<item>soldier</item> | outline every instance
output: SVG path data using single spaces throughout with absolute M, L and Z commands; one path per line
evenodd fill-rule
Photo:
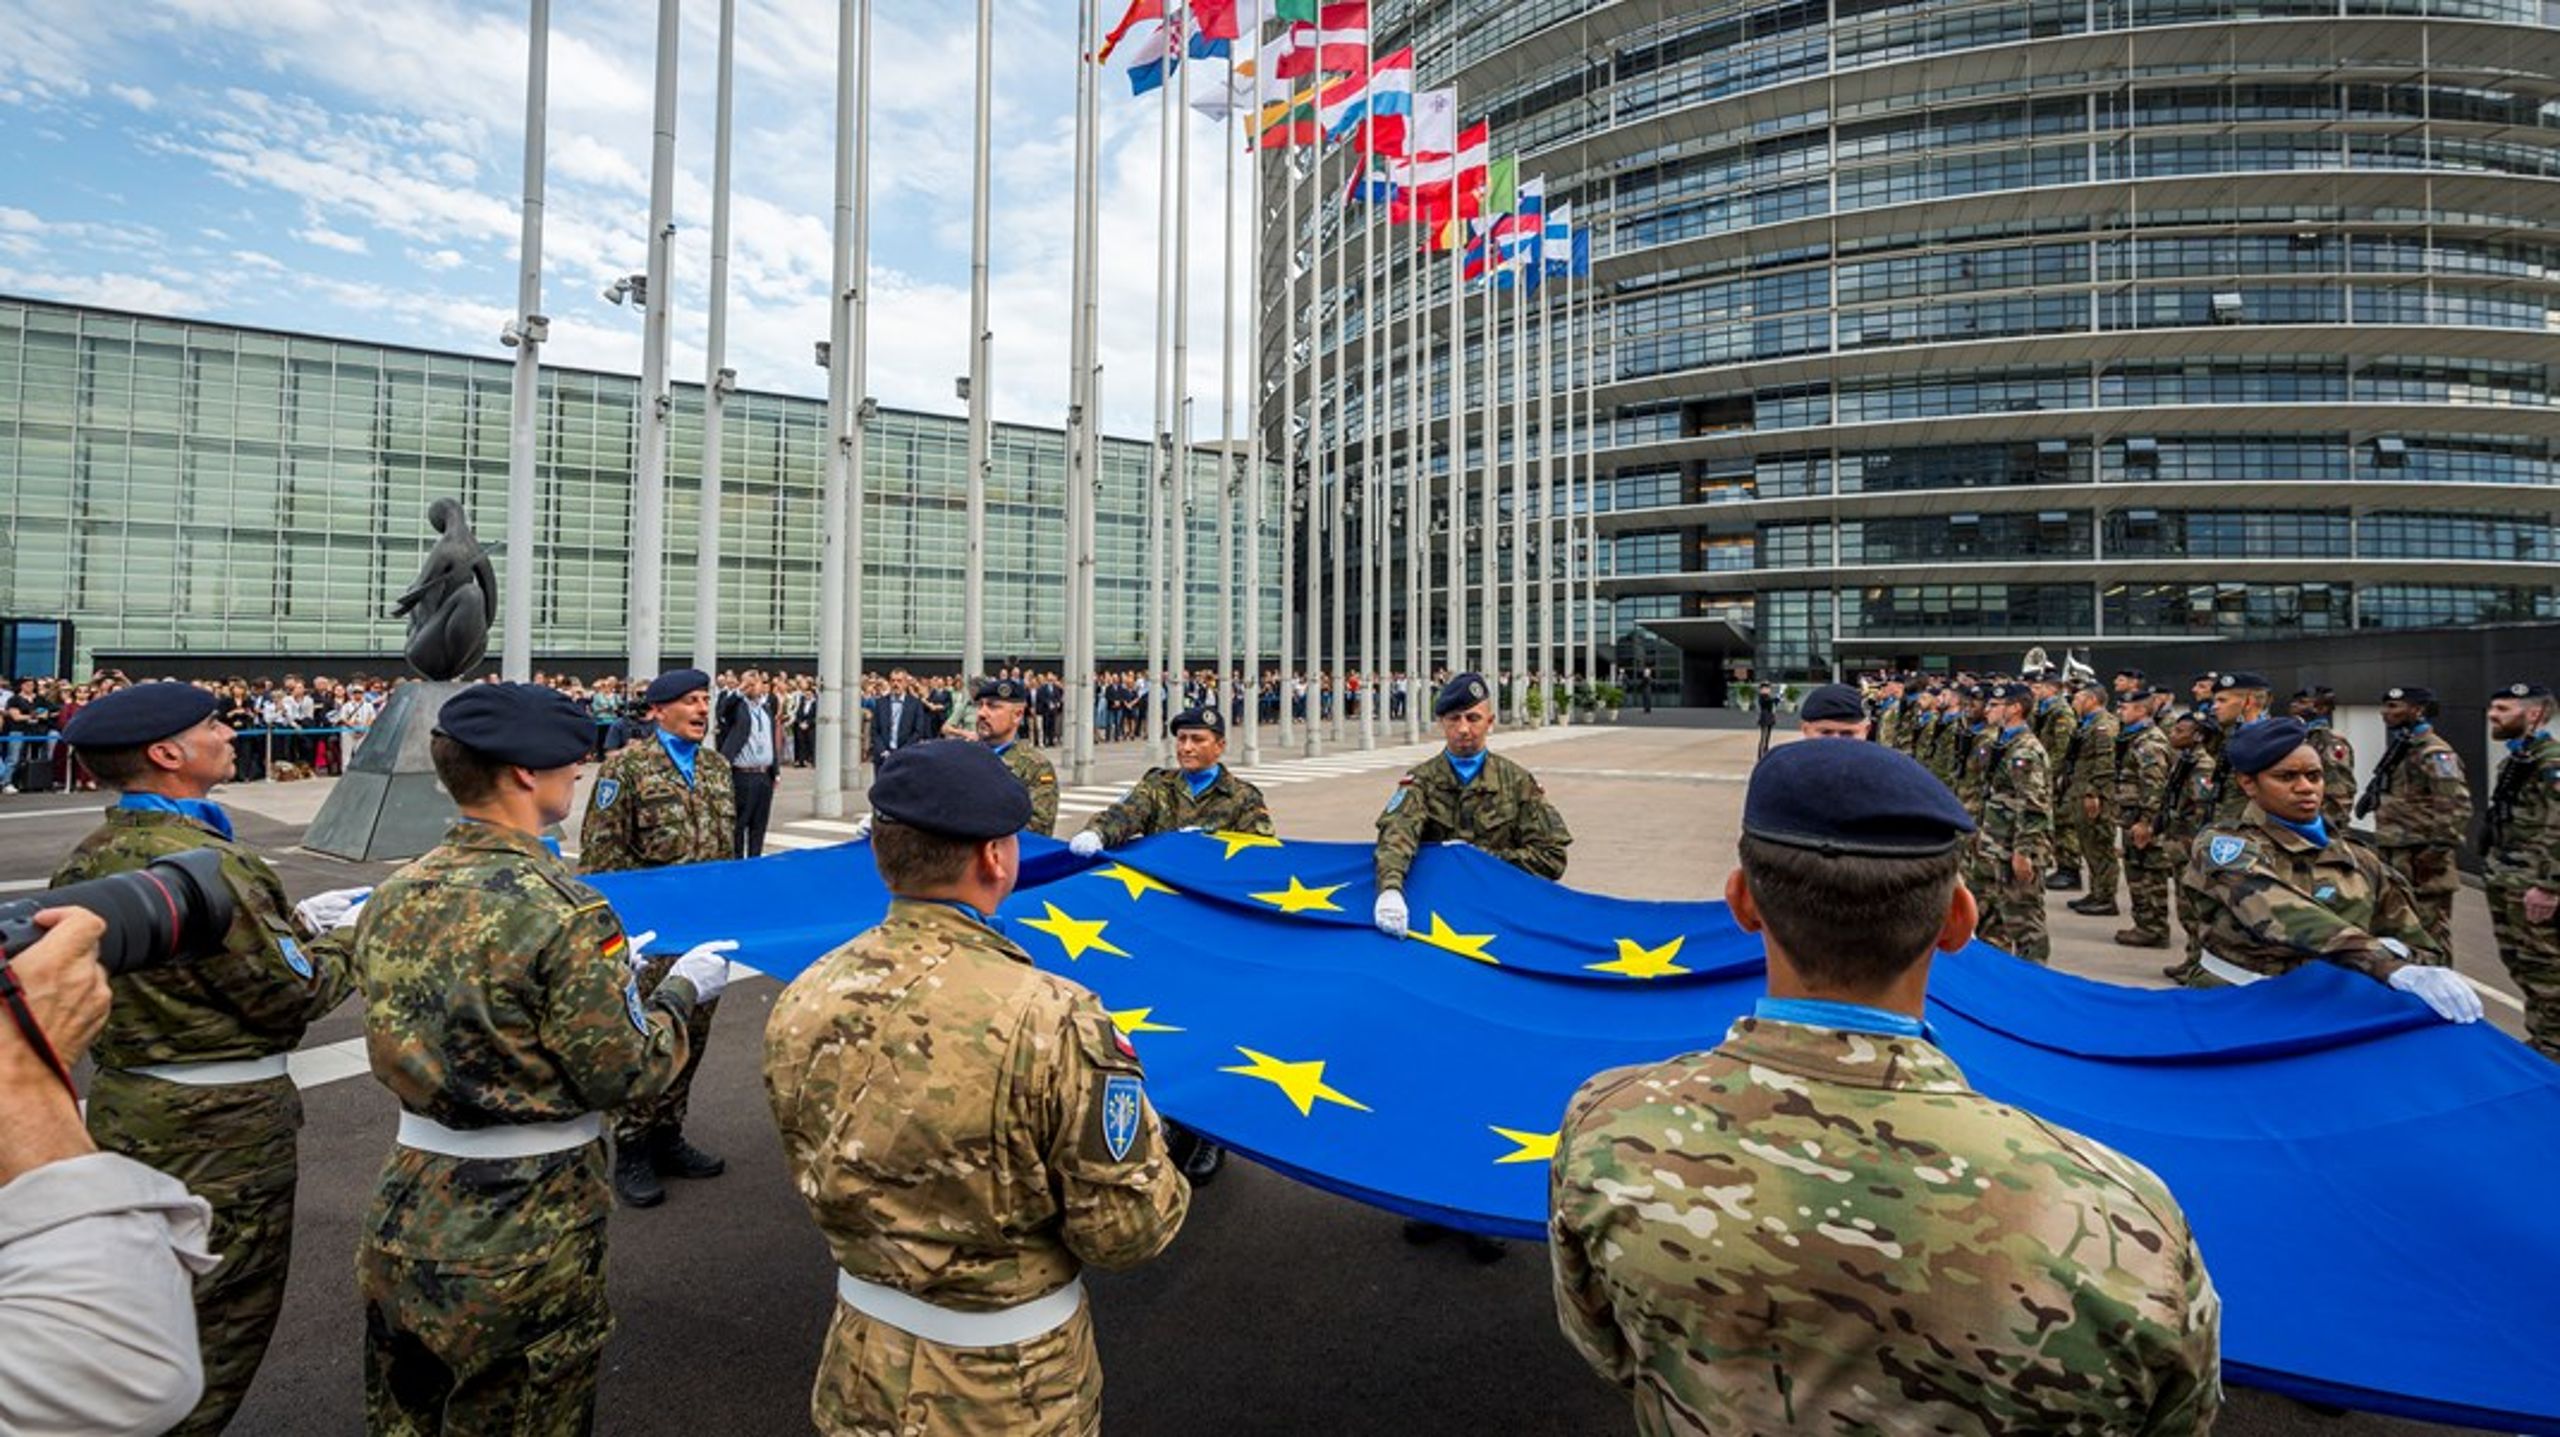
M 2053 830 L 2050 767 L 2044 748 L 2027 726 L 2032 690 L 2021 682 L 1991 685 L 1986 708 L 1989 729 L 1984 745 L 1984 786 L 1968 881 L 1982 903 L 1980 937 L 2038 965 L 2050 962 L 2041 876 L 2046 870 Z
M 372 1074 L 401 1102 L 398 1135 L 363 1226 L 356 1268 L 365 1314 L 365 1384 L 369 1431 L 583 1433 L 592 1427 L 601 1353 L 611 1326 L 604 1267 L 609 1199 L 599 1113 L 661 1092 L 688 1065 L 688 1017 L 725 984 L 731 941 L 702 943 L 675 959 L 644 1001 L 632 970 L 633 946 L 607 903 L 547 850 L 540 836 L 569 815 L 593 724 L 565 695 L 535 684 L 472 685 L 443 705 L 430 744 L 437 777 L 462 814 L 439 846 L 386 880 L 364 909 L 355 940 Z
M 2107 710 L 2107 693 L 2091 680 L 2074 687 L 2069 701 L 2076 718 L 2065 749 L 2068 768 L 2057 813 L 2057 823 L 2077 829 L 2076 849 L 2085 862 L 2088 879 L 2087 893 L 2065 906 L 2086 916 L 2119 916 L 2116 894 L 2120 875 L 2116 844 L 2118 825 L 2116 814 L 2116 753 L 2120 721 Z
M 2321 751 L 2326 773 L 2327 793 L 2321 813 L 2330 828 L 2344 831 L 2350 823 L 2351 807 L 2356 799 L 2355 758 L 2351 742 L 2334 728 L 2335 690 L 2327 685 L 2314 685 L 2296 691 L 2289 702 L 2289 712 L 2311 729 L 2313 745 Z
M 1846 738 L 1863 740 L 1868 737 L 1869 725 L 1862 697 L 1857 689 L 1845 684 L 1826 684 L 1811 690 L 1799 705 L 1799 736 L 1810 738 Z
M 1969 714 L 1957 728 L 1955 740 L 1960 765 L 1950 786 L 1961 805 L 1978 823 L 1982 798 L 1988 782 L 1987 767 L 1993 752 L 1992 745 L 1983 741 L 1982 686 L 1970 686 L 1962 694 Z
M 2065 683 L 2060 672 L 2050 669 L 2036 669 L 2025 674 L 2035 699 L 2028 721 L 2051 766 L 2054 787 L 2049 800 L 2057 818 L 2050 840 L 2053 872 L 2043 882 L 2048 891 L 2072 891 L 2083 887 L 2078 841 L 2079 831 L 2077 820 L 2065 821 L 2061 816 L 2071 813 L 2064 790 L 2072 765 L 2072 742 L 2077 733 L 2077 713 L 2064 695 Z
M 1879 685 L 1876 705 L 1877 713 L 1875 734 L 1878 741 L 1898 751 L 1908 752 L 1908 733 L 1910 713 L 1904 702 L 1906 688 L 1903 675 L 1887 675 Z
M 995 753 L 1031 796 L 1032 814 L 1028 829 L 1045 837 L 1054 834 L 1059 798 L 1053 764 L 1030 743 L 1021 741 L 1021 729 L 1029 704 L 1029 690 L 1019 679 L 1005 678 L 981 683 L 976 694 L 975 738 Z
M 2210 822 L 2219 784 L 2217 727 L 2209 711 L 2191 708 L 2170 726 L 2169 737 L 2173 758 L 2161 801 L 2163 857 L 2173 873 L 2176 912 L 2185 936 L 2185 958 L 2162 969 L 2163 976 L 2184 982 L 2198 975 L 2206 909 L 2203 891 L 2190 878 L 2189 861 L 2195 839 Z
M 1571 836 L 1564 821 L 1527 769 L 1485 747 L 1493 725 L 1489 691 L 1481 675 L 1461 672 L 1443 687 L 1434 705 L 1444 736 L 1444 751 L 1407 771 L 1377 821 L 1375 924 L 1390 937 L 1404 938 L 1409 915 L 1401 889 L 1416 852 L 1427 842 L 1463 841 L 1531 874 L 1554 880 L 1563 877 Z
M 364 890 L 335 890 L 294 907 L 272 867 L 236 840 L 229 815 L 209 796 L 234 770 L 233 732 L 218 716 L 216 695 L 171 681 L 122 688 L 81 708 L 63 734 L 98 781 L 121 797 L 53 875 L 54 887 L 144 868 L 154 859 L 198 849 L 214 849 L 237 909 L 222 952 L 199 961 L 116 976 L 110 1013 L 92 1052 L 98 1066 L 88 1090 L 87 1126 L 99 1148 L 133 1158 L 182 1182 L 212 1206 L 210 1245 L 222 1262 L 194 1280 L 194 1297 L 204 1382 L 201 1398 L 175 1433 L 217 1434 L 238 1410 L 262 1361 L 285 1297 L 294 1218 L 302 1103 L 287 1071 L 287 1056 L 353 986 L 346 941 L 332 933 Z
M 2169 785 L 2175 762 L 2171 742 L 2151 720 L 2153 694 L 2139 687 L 2118 694 L 2119 733 L 2116 742 L 2113 818 L 2122 830 L 2123 866 L 2134 924 L 2113 934 L 2115 944 L 2141 948 L 2169 947 L 2169 890 L 2174 872 L 2171 847 L 2163 831 Z
M 763 1072 L 788 1167 L 838 1265 L 836 1306 L 810 1405 L 819 1433 L 1089 1434 L 1099 1429 L 1101 1376 L 1080 1271 L 1128 1267 L 1158 1254 L 1174 1238 L 1189 1204 L 1189 1187 L 1170 1161 L 1135 1051 L 1091 992 L 1040 969 L 991 923 L 1019 875 L 1019 831 L 1029 819 L 1030 799 L 993 756 L 977 745 L 926 744 L 887 757 L 871 790 L 873 856 L 893 899 L 881 923 L 817 961 L 779 997 L 768 1024 Z
M 1731 914 L 1765 944 L 1769 994 L 1711 1051 L 1598 1074 L 1572 1098 L 1551 1162 L 1550 1249 L 1560 1326 L 1592 1367 L 1630 1392 L 1640 1432 L 2205 1433 L 2219 1408 L 2219 1301 L 2183 1212 L 2155 1174 L 2101 1144 L 1971 1090 L 1923 1021 L 1930 958 L 1963 947 L 1974 925 L 1974 897 L 1955 881 L 1967 819 L 1914 763 L 1869 745 L 1797 744 L 1764 760 L 1746 795 L 1738 869 L 1724 887 Z
M 2190 858 L 2190 870 L 2211 901 L 2201 965 L 2208 977 L 2242 985 L 2324 959 L 2414 995 L 2449 1022 L 2474 1023 L 2484 1010 L 2477 992 L 2444 962 L 2411 905 L 2406 888 L 2370 847 L 2329 830 L 2320 812 L 2325 793 L 2324 764 L 2306 725 L 2288 716 L 2251 723 L 2226 740 L 2225 761 L 2252 807 L 2240 823 L 2209 827 Z
M 2124 668 L 2115 672 L 2110 683 L 2111 700 L 2120 708 L 2125 696 L 2136 692 L 2149 692 L 2144 671 L 2138 668 Z
M 1191 828 L 1271 836 L 1274 831 L 1267 804 L 1258 787 L 1223 767 L 1225 720 L 1215 708 L 1193 708 L 1176 715 L 1171 722 L 1177 767 L 1148 770 L 1128 794 L 1091 819 L 1069 844 L 1076 855 L 1086 857 L 1145 836 Z
M 2439 709 L 2433 689 L 2412 685 L 2388 689 L 2380 706 L 2390 740 L 2353 815 L 2375 817 L 2375 844 L 2386 863 L 2408 884 L 2412 898 L 2439 950 L 2451 954 L 2451 909 L 2461 883 L 2456 861 L 2472 814 L 2471 795 L 2460 756 L 2431 724 Z
M 588 874 L 729 859 L 735 823 L 733 786 L 727 761 L 703 742 L 709 722 L 709 676 L 696 668 L 661 674 L 646 687 L 642 698 L 657 729 L 652 737 L 615 751 L 601 764 L 580 829 L 580 872 Z M 646 1208 L 664 1202 L 663 1178 L 710 1179 L 725 1171 L 725 1160 L 692 1144 L 683 1133 L 691 1082 L 702 1060 L 717 1007 L 716 997 L 692 1006 L 685 1067 L 663 1093 L 623 1105 L 613 1117 L 615 1191 L 627 1205 Z M 640 992 L 648 996 L 671 967 L 673 956 L 660 954 L 640 970 Z
M 2191 675 L 2189 686 L 2191 707 L 2200 710 L 2210 709 L 2215 685 L 2219 675 L 2211 671 Z
M 1921 711 L 1917 714 L 1911 754 L 1944 784 L 1952 787 L 1953 774 L 1946 762 L 1948 744 L 1947 717 L 1948 694 L 1941 688 L 1933 684 L 1923 693 Z
M 2527 1041 L 2547 1057 L 2560 1061 L 2560 934 L 2555 934 L 2554 917 L 2560 915 L 2560 741 L 2548 732 L 2555 706 L 2551 691 L 2538 683 L 2514 683 L 2492 697 L 2488 714 L 2492 737 L 2507 744 L 2491 797 L 2482 845 L 2488 895 L 2500 957 L 2525 997 Z
M 2271 684 L 2261 675 L 2247 671 L 2216 673 L 2213 682 L 2212 707 L 2223 743 L 2227 743 L 2242 727 L 2265 717 L 2270 699 Z M 2210 822 L 2226 827 L 2241 822 L 2252 807 L 2227 762 L 2218 768 L 2215 804 Z

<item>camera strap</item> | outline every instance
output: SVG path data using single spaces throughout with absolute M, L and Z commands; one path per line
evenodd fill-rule
M 4 1004 L 22 1035 L 66 1089 L 77 1099 L 77 1088 L 70 1072 L 51 1043 L 27 1001 L 23 984 L 5 959 L 0 959 L 0 1004 Z

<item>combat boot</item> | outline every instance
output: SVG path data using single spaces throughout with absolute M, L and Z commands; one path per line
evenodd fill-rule
M 2122 912 L 2113 898 L 2091 895 L 2070 901 L 2065 905 L 2070 911 L 2087 916 L 2119 916 Z
M 2113 942 L 2118 945 L 2139 948 L 2164 949 L 2171 945 L 2168 934 L 2147 932 L 2139 928 L 2128 928 L 2117 931 L 2113 936 Z
M 706 1179 L 720 1176 L 725 1170 L 725 1160 L 688 1142 L 680 1132 L 661 1133 L 649 1149 L 650 1164 L 656 1176 L 686 1179 Z
M 2070 891 L 2079 889 L 2083 884 L 2078 869 L 2066 868 L 2057 868 L 2047 879 L 2044 886 L 2050 891 Z
M 626 1206 L 637 1208 L 655 1207 L 665 1200 L 665 1192 L 657 1177 L 652 1160 L 652 1143 L 644 1141 L 616 1142 L 612 1181 L 616 1194 Z

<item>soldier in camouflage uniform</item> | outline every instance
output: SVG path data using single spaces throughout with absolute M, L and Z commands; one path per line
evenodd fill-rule
M 1910 751 L 1913 757 L 1944 784 L 1952 787 L 1952 775 L 1945 763 L 1947 694 L 1934 685 L 1923 694 L 1919 711 L 1915 716 Z
M 87 1125 L 99 1148 L 131 1157 L 182 1182 L 213 1207 L 210 1246 L 222 1260 L 193 1283 L 204 1385 L 198 1404 L 174 1432 L 217 1434 L 238 1410 L 260 1365 L 285 1298 L 295 1208 L 301 1099 L 286 1070 L 286 1055 L 352 988 L 346 943 L 319 930 L 340 921 L 358 889 L 326 894 L 293 908 L 274 869 L 234 838 L 230 818 L 209 796 L 234 770 L 233 732 L 216 716 L 217 697 L 186 684 L 153 683 L 122 689 L 81 709 L 63 735 L 100 782 L 122 796 L 52 876 L 55 887 L 135 870 L 162 856 L 214 849 L 237 911 L 222 952 L 198 961 L 116 976 L 110 1015 L 92 1050 L 98 1068 L 88 1090 Z
M 2222 745 L 2226 746 L 2242 727 L 2266 718 L 2271 689 L 2268 680 L 2252 671 L 2216 673 L 2213 683 L 2212 706 Z M 2211 823 L 2227 826 L 2243 821 L 2252 807 L 2227 762 L 2217 770 L 2217 786 Z
M 974 737 L 997 755 L 1030 795 L 1033 810 L 1028 829 L 1045 837 L 1054 835 L 1059 799 L 1054 766 L 1020 733 L 1030 700 L 1028 687 L 1020 680 L 1007 678 L 988 681 L 977 688 Z
M 1984 786 L 1966 881 L 1981 903 L 1980 937 L 2032 963 L 2047 964 L 2050 952 L 2041 876 L 2047 869 L 2053 827 L 2051 769 L 2043 747 L 2027 726 L 2031 692 L 2023 683 L 1992 684 L 1985 711 L 1990 726 L 1983 743 Z
M 1445 750 L 1411 769 L 1402 779 L 1378 820 L 1375 868 L 1379 891 L 1378 926 L 1392 937 L 1402 937 L 1406 915 L 1401 890 L 1412 861 L 1425 842 L 1464 841 L 1531 874 L 1550 879 L 1563 877 L 1571 836 L 1564 821 L 1526 768 L 1486 748 L 1493 721 L 1488 688 L 1480 676 L 1467 672 L 1450 680 L 1435 700 L 1435 713 L 1443 729 Z
M 817 961 L 778 998 L 767 1026 L 763 1071 L 787 1166 L 839 1267 L 836 1305 L 810 1404 L 820 1434 L 973 1433 L 1084 1437 L 1099 1430 L 1102 1379 L 1081 1270 L 1132 1266 L 1163 1251 L 1186 1216 L 1190 1189 L 1170 1160 L 1134 1048 L 1090 991 L 1044 971 L 989 922 L 1016 880 L 1028 797 L 978 745 L 927 744 L 886 756 L 871 792 L 873 856 L 893 897 L 882 923 Z
M 2527 1041 L 2547 1057 L 2560 1061 L 2560 936 L 2553 923 L 2560 914 L 2560 742 L 2549 731 L 2554 711 L 2552 691 L 2539 684 L 2517 682 L 2493 695 L 2488 713 L 2492 736 L 2507 745 L 2495 781 L 2482 845 L 2488 896 L 2501 960 L 2525 996 Z
M 2169 727 L 2172 762 L 2161 800 L 2161 834 L 2173 878 L 2176 913 L 2185 935 L 2185 956 L 2181 962 L 2163 967 L 2163 975 L 2183 982 L 2201 972 L 2199 964 L 2207 904 L 2203 890 L 2190 878 L 2190 859 L 2196 838 L 2210 823 L 2219 788 L 2218 728 L 2208 710 L 2190 709 Z
M 729 766 L 715 748 L 703 742 L 709 723 L 709 676 L 694 668 L 659 675 L 643 692 L 657 732 L 608 756 L 600 766 L 580 830 L 580 872 L 588 874 L 726 860 L 732 857 L 736 799 Z M 697 1003 L 690 1012 L 686 1066 L 662 1094 L 621 1106 L 613 1117 L 615 1191 L 632 1207 L 653 1207 L 665 1199 L 660 1177 L 708 1179 L 725 1171 L 725 1160 L 692 1144 L 683 1133 L 691 1083 L 704 1055 L 717 1001 Z M 660 954 L 641 968 L 642 996 L 652 994 L 674 959 Z
M 1960 725 L 1955 741 L 1960 750 L 1961 760 L 1949 786 L 1967 812 L 1979 822 L 1982 799 L 1988 783 L 1988 767 L 1993 755 L 1992 745 L 1984 739 L 1985 724 L 1981 716 L 1981 686 L 1973 686 L 1964 691 L 1968 716 Z
M 2174 874 L 2173 850 L 2164 830 L 2171 775 L 2177 761 L 2170 741 L 2152 720 L 2153 696 L 2148 689 L 2134 688 L 2119 695 L 2113 818 L 2121 828 L 2124 872 L 2134 923 L 2113 935 L 2113 942 L 2129 947 L 2166 948 L 2170 943 L 2169 890 Z
M 2343 831 L 2348 827 L 2357 793 L 2355 756 L 2351 742 L 2334 727 L 2335 690 L 2327 685 L 2312 685 L 2296 691 L 2289 703 L 2289 713 L 2304 722 L 2311 732 L 2313 743 L 2323 757 L 2326 788 L 2322 814 L 2329 827 Z
M 2210 979 L 2245 984 L 2317 961 L 2331 962 L 2417 996 L 2446 1021 L 2476 1022 L 2483 1011 L 2478 994 L 2442 961 L 2399 880 L 2363 842 L 2330 831 L 2320 812 L 2326 789 L 2323 763 L 2306 725 L 2288 716 L 2246 726 L 2227 741 L 2225 761 L 2253 805 L 2244 822 L 2208 828 L 2190 858 L 2191 871 L 2212 902 L 2201 965 Z
M 2027 721 L 2046 754 L 2052 771 L 2051 807 L 2057 816 L 2050 844 L 2052 872 L 2043 882 L 2050 891 L 2070 891 L 2083 888 L 2077 820 L 2067 818 L 2071 813 L 2064 790 L 2070 775 L 2071 740 L 2077 731 L 2077 714 L 2065 693 L 2065 683 L 2058 670 L 2034 670 L 2025 675 L 2035 699 Z
M 1876 740 L 1899 751 L 1908 752 L 1907 730 L 1910 714 L 1904 702 L 1906 686 L 1900 675 L 1892 675 L 1885 678 L 1877 688 Z
M 1125 796 L 1089 820 L 1070 846 L 1081 857 L 1148 836 L 1189 828 L 1270 836 L 1275 832 L 1265 799 L 1258 787 L 1223 766 L 1225 720 L 1215 708 L 1194 708 L 1175 715 L 1171 723 L 1177 767 L 1150 769 Z
M 432 744 L 437 775 L 462 812 L 441 845 L 387 879 L 363 910 L 355 939 L 371 1072 L 401 1103 L 400 1128 L 362 1227 L 356 1270 L 364 1310 L 367 1429 L 374 1434 L 584 1434 L 592 1428 L 601 1353 L 611 1327 L 605 1267 L 609 1198 L 599 1112 L 660 1093 L 686 1065 L 690 1011 L 718 995 L 733 942 L 706 943 L 683 955 L 644 1001 L 631 968 L 631 946 L 610 907 L 543 846 L 541 833 L 568 816 L 593 725 L 565 696 L 539 685 L 473 685 L 443 705 Z
M 2424 923 L 2440 950 L 2450 955 L 2452 907 L 2460 886 L 2457 858 L 2472 816 L 2472 797 L 2459 753 L 2431 726 L 2439 708 L 2433 691 L 2421 685 L 2388 689 L 2380 706 L 2390 741 L 2353 813 L 2375 817 L 2375 844 L 2387 864 L 2407 883 Z
M 2057 823 L 2077 830 L 2076 850 L 2086 865 L 2087 893 L 2065 906 L 2087 916 L 2114 916 L 2121 913 L 2115 898 L 2121 874 L 2116 846 L 2116 748 L 2121 724 L 2107 708 L 2105 691 L 2091 680 L 2075 686 L 2069 701 L 2075 716 L 2065 747 L 2068 768 L 2057 809 Z
M 1736 921 L 1765 940 L 1769 995 L 1711 1051 L 1595 1075 L 1571 1100 L 1551 1163 L 1550 1238 L 1555 1299 L 1563 1333 L 1601 1375 L 1629 1390 L 1640 1433 L 1907 1432 L 2005 1434 L 2203 1434 L 2220 1406 L 2218 1298 L 2184 1214 L 2155 1174 L 2101 1144 L 1972 1090 L 1923 1023 L 1928 956 L 1964 944 L 1975 905 L 1954 880 L 1966 819 L 1915 764 L 1870 745 L 1801 744 L 1773 753 L 1754 775 L 1745 803 L 1739 869 L 1725 889 Z

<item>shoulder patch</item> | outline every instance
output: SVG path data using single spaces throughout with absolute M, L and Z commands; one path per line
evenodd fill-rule
M 278 936 L 278 947 L 288 966 L 298 977 L 308 980 L 314 976 L 314 968 L 310 960 L 296 940 L 290 937 Z
M 2432 776 L 2442 779 L 2453 779 L 2460 775 L 2459 757 L 2450 749 L 2439 749 L 2430 752 L 2427 758 L 2427 769 Z
M 1386 806 L 1385 812 L 1389 814 L 1395 813 L 1408 796 L 1411 780 L 1408 779 L 1393 792 Z
M 646 1010 L 637 987 L 636 975 L 626 980 L 625 997 L 627 1016 L 636 1030 L 644 1036 L 648 1030 Z
M 2217 867 L 2230 867 L 2238 865 L 2249 856 L 2251 848 L 2249 840 L 2235 835 L 2217 834 L 2209 841 L 2207 857 Z
M 621 784 L 618 779 L 608 777 L 598 779 L 594 793 L 594 802 L 598 812 L 610 809 L 620 794 Z
M 1137 1077 L 1124 1074 L 1112 1074 L 1104 1077 L 1104 1088 L 1099 1107 L 1099 1119 L 1104 1147 L 1114 1162 L 1126 1159 L 1140 1129 L 1143 1110 L 1143 1085 Z

